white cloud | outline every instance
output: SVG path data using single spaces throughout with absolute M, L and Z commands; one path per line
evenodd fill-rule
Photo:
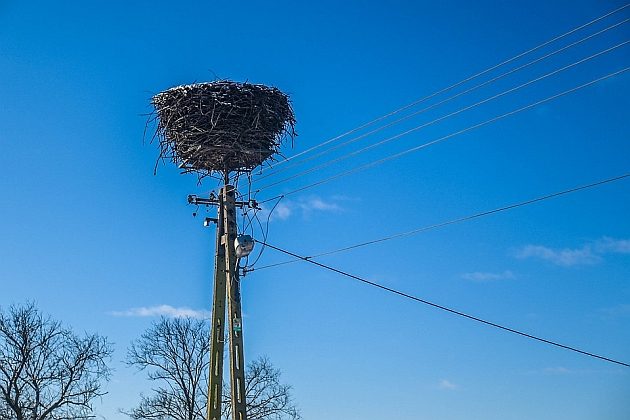
M 125 317 L 151 317 L 162 316 L 175 318 L 186 317 L 201 319 L 206 319 L 210 317 L 210 311 L 196 310 L 185 307 L 175 307 L 168 305 L 156 305 L 158 306 L 146 307 L 138 307 L 123 311 L 113 311 L 109 313 L 114 316 Z
M 266 222 L 268 218 L 270 221 L 277 220 L 285 220 L 291 217 L 294 213 L 295 207 L 291 201 L 283 199 L 276 203 L 272 202 L 261 205 L 261 209 L 258 213 L 258 217 L 259 217 L 262 223 Z
M 549 374 L 564 375 L 572 373 L 572 371 L 564 367 L 558 366 L 560 367 L 550 367 L 543 369 L 543 372 Z
M 458 385 L 455 384 L 450 381 L 445 379 L 441 379 L 438 384 L 438 388 L 444 390 L 454 390 L 458 388 Z
M 538 376 L 543 375 L 548 376 L 552 375 L 557 376 L 578 376 L 591 375 L 595 374 L 599 376 L 603 374 L 612 374 L 616 375 L 623 372 L 623 370 L 617 369 L 578 369 L 568 368 L 561 366 L 553 366 L 544 368 L 527 371 L 523 372 L 523 374 L 530 375 L 534 375 Z
M 548 261 L 557 265 L 566 267 L 580 265 L 591 265 L 599 263 L 603 260 L 603 256 L 607 254 L 630 254 L 630 239 L 617 239 L 609 237 L 603 237 L 600 239 L 586 244 L 579 248 L 569 249 L 571 248 L 555 249 L 540 245 L 527 245 L 520 249 L 515 255 L 519 258 L 536 258 Z
M 590 265 L 599 263 L 602 257 L 593 252 L 591 246 L 587 245 L 581 248 L 573 249 L 563 248 L 565 249 L 554 249 L 539 245 L 527 245 L 517 252 L 517 257 L 522 259 L 529 258 L 536 258 L 548 261 L 556 265 L 568 267 L 579 265 Z
M 630 239 L 616 239 L 608 237 L 604 237 L 596 242 L 595 247 L 598 252 L 603 253 L 613 253 L 630 254 Z
M 321 199 L 317 197 L 313 197 L 299 202 L 300 207 L 305 211 L 311 211 L 315 210 L 322 211 L 336 211 L 340 210 L 340 206 L 338 204 L 331 202 L 326 202 Z
M 511 271 L 507 270 L 501 273 L 483 272 L 471 272 L 462 274 L 462 278 L 466 280 L 476 281 L 480 282 L 489 281 L 493 281 L 509 279 L 514 279 L 515 277 Z
M 296 214 L 300 214 L 304 217 L 308 217 L 314 212 L 336 212 L 344 210 L 337 202 L 343 199 L 340 197 L 332 197 L 328 201 L 316 196 L 294 200 L 282 199 L 274 209 L 273 204 L 268 207 L 264 207 L 260 213 L 262 217 L 267 218 L 272 211 L 270 220 L 286 220 Z
M 271 219 L 275 219 L 276 218 L 281 220 L 285 220 L 291 216 L 292 212 L 291 208 L 286 204 L 282 203 L 279 203 L 274 210 L 274 212 L 271 217 Z
M 611 318 L 626 317 L 630 317 L 630 304 L 622 304 L 604 309 L 602 311 L 606 316 Z

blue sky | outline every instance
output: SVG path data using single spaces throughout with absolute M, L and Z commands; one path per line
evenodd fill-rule
M 116 410 L 133 406 L 151 385 L 122 363 L 127 345 L 162 314 L 175 315 L 186 309 L 202 314 L 210 309 L 214 230 L 204 229 L 186 202 L 187 193 L 205 194 L 217 185 L 179 174 L 174 165 L 160 165 L 154 177 L 157 147 L 142 140 L 151 95 L 175 85 L 224 78 L 274 85 L 291 95 L 298 122 L 295 148 L 285 147 L 285 156 L 295 154 L 489 67 L 623 5 L 620 1 L 450 1 L 438 2 L 177 2 L 0 2 L 0 240 L 0 307 L 33 299 L 42 310 L 80 330 L 96 331 L 116 342 L 115 373 L 97 413 L 110 420 L 122 417 Z M 252 272 L 243 280 L 246 358 L 267 355 L 291 385 L 305 419 L 605 419 L 629 419 L 630 369 L 560 350 L 448 315 L 301 263 Z M 630 362 L 630 181 L 625 180 L 507 212 L 328 257 L 321 261 L 386 285 L 503 324 L 622 361 Z M 629 172 L 630 77 L 626 73 L 379 166 L 284 198 L 271 219 L 269 242 L 298 253 L 313 254 L 479 212 Z M 260 192 L 259 199 L 268 198 L 457 131 L 629 66 L 627 45 L 512 93 L 350 159 Z M 492 84 L 319 159 L 315 165 L 454 111 L 629 40 L 627 23 Z M 630 17 L 627 9 L 539 52 L 539 56 Z M 283 255 L 266 249 L 259 265 L 285 260 Z M 309 165 L 287 170 L 292 175 Z

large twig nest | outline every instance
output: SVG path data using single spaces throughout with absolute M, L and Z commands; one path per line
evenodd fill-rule
M 295 137 L 295 119 L 288 96 L 276 88 L 258 85 L 228 81 L 198 83 L 174 87 L 154 96 L 151 101 L 158 119 L 156 134 L 160 144 L 160 158 L 172 160 L 185 172 L 195 172 L 202 176 L 210 175 L 214 172 L 229 172 L 237 170 L 250 170 L 261 164 L 278 152 L 281 144 L 286 137 Z

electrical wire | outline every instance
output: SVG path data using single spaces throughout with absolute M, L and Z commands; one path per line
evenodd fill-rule
M 312 255 L 303 258 L 310 259 L 317 258 L 347 251 L 366 246 L 414 235 L 431 230 L 476 219 L 479 218 L 529 205 L 572 193 L 592 188 L 617 181 L 623 180 L 630 177 L 630 172 L 624 174 L 583 185 L 548 194 L 531 199 L 480 212 L 470 215 L 442 222 L 379 238 Z M 301 261 L 303 259 L 293 259 L 255 268 L 249 271 L 257 271 Z
M 601 360 L 626 367 L 630 367 L 630 364 L 583 350 L 535 335 L 480 318 L 449 307 L 438 304 L 369 280 L 340 269 L 315 261 L 273 245 L 266 243 L 264 245 L 272 249 L 322 268 L 382 290 L 431 307 L 480 323 L 533 340 Z
M 267 229 L 265 229 L 257 214 L 254 215 L 254 221 L 255 219 L 258 224 L 259 228 L 264 241 L 266 242 L 268 237 L 268 226 L 267 224 Z M 262 255 L 265 249 L 264 245 L 260 250 L 257 256 L 254 261 L 250 266 L 249 262 L 248 265 L 243 269 L 243 273 L 245 274 L 250 271 L 252 271 L 254 265 L 258 262 Z
M 428 142 L 383 158 L 334 175 L 313 183 L 300 187 L 263 201 L 261 203 L 273 200 L 300 192 L 331 181 L 343 177 L 359 172 L 417 151 L 465 133 L 487 125 L 508 117 L 522 112 L 551 101 L 592 85 L 624 73 L 630 69 L 629 66 L 624 68 L 564 91 L 522 107 L 494 117 L 474 125 L 438 138 Z
M 270 219 L 274 211 L 282 200 L 282 197 L 280 197 L 268 213 L 265 227 L 264 229 L 258 217 L 257 212 L 254 213 L 254 217 L 257 221 L 261 230 L 261 234 L 263 237 L 263 243 L 266 243 L 268 237 L 268 233 L 269 229 Z M 247 265 L 243 268 L 243 272 L 246 273 L 254 270 L 254 267 L 261 257 L 265 249 L 265 245 L 263 245 L 256 258 L 251 265 Z
M 393 121 L 336 145 L 316 154 L 283 167 L 277 171 L 260 176 L 255 180 L 258 182 L 266 178 L 277 175 L 290 169 L 316 159 L 342 147 L 349 145 L 409 119 L 437 107 L 492 83 L 562 52 L 604 33 L 627 23 L 630 19 L 623 20 L 558 49 L 501 74 L 474 86 L 431 105 L 404 116 Z
M 397 109 L 365 123 L 359 126 L 327 140 L 299 153 L 260 169 L 261 173 L 276 166 L 284 164 L 294 159 L 349 135 L 399 113 L 415 106 L 443 93 L 447 92 L 461 85 L 479 77 L 516 60 L 540 49 L 570 35 L 594 24 L 625 9 L 630 6 L 627 2 L 626 4 L 603 15 L 540 44 L 488 68 L 451 85 L 446 87 Z
M 249 213 L 253 213 L 255 218 L 255 216 L 258 210 L 254 208 L 253 212 L 249 211 L 252 210 L 247 206 L 243 206 L 243 210 L 242 215 L 243 223 L 242 234 L 247 234 L 249 228 L 250 229 L 251 228 L 250 233 L 251 231 L 251 236 L 254 236 L 253 219 L 253 217 Z
M 388 143 L 432 125 L 499 98 L 564 71 L 627 45 L 630 41 L 625 41 L 618 44 L 581 59 L 573 63 L 564 66 L 519 85 L 484 99 L 473 104 L 437 118 L 433 120 L 414 127 L 401 133 L 391 136 L 378 142 L 325 162 L 303 171 L 259 188 L 256 190 L 259 192 L 269 188 L 314 172 L 339 162 L 358 155 L 385 144 Z

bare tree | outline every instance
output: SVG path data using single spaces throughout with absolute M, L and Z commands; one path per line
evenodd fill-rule
M 22 306 L 12 306 L 5 312 L 0 310 L 0 419 L 23 420 L 67 420 L 92 418 L 92 400 L 105 394 L 101 384 L 109 379 L 110 370 L 106 364 L 112 353 L 111 347 L 105 338 L 95 334 L 81 337 L 59 323 L 43 316 L 32 303 Z
M 127 356 L 128 364 L 147 371 L 148 378 L 158 383 L 152 396 L 141 396 L 140 405 L 128 413 L 133 419 L 162 419 L 191 420 L 204 418 L 206 394 L 206 374 L 209 361 L 209 336 L 204 322 L 190 318 L 178 318 L 172 319 L 162 318 L 160 322 L 153 324 L 139 339 L 132 343 Z
M 128 364 L 147 371 L 148 378 L 157 384 L 150 396 L 141 395 L 140 405 L 125 413 L 135 420 L 147 419 L 160 420 L 201 420 L 206 419 L 210 333 L 208 323 L 203 321 L 190 318 L 163 319 L 155 323 L 137 340 L 130 347 L 127 360 Z M 248 418 L 252 420 L 298 420 L 300 416 L 290 396 L 290 386 L 280 383 L 280 373 L 265 357 L 248 364 L 246 374 L 246 395 Z M 224 418 L 230 419 L 229 400 L 225 400 L 223 406 Z M 229 395 L 229 388 L 224 384 L 224 395 Z
M 296 407 L 292 402 L 290 395 L 291 386 L 285 384 L 281 384 L 279 380 L 280 375 L 280 371 L 274 367 L 268 359 L 264 357 L 248 363 L 246 374 L 246 390 L 247 412 L 248 420 L 273 420 L 292 419 L 296 420 L 300 418 L 299 412 Z M 231 420 L 231 407 L 229 397 L 223 400 L 223 416 Z M 225 397 L 230 395 L 230 388 L 225 384 L 223 394 Z

